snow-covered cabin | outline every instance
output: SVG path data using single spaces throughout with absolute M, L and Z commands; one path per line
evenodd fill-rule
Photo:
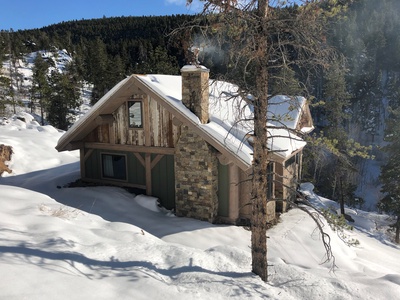
M 177 216 L 184 216 L 214 222 L 244 223 L 250 218 L 251 208 L 252 139 L 252 102 L 240 97 L 236 86 L 229 83 L 209 80 L 209 70 L 202 66 L 187 65 L 182 68 L 181 76 L 161 75 L 132 75 L 119 83 L 95 104 L 91 110 L 74 124 L 60 139 L 55 149 L 60 151 L 80 149 L 81 176 L 84 181 L 101 183 L 140 189 L 146 194 L 159 198 L 160 204 L 168 209 L 174 209 Z M 284 200 L 295 195 L 287 186 L 295 187 L 300 175 L 302 150 L 306 143 L 295 132 L 309 131 L 313 128 L 311 116 L 305 98 L 299 97 L 275 96 L 270 101 L 269 147 L 271 162 L 266 172 L 270 171 L 269 198 L 273 200 L 268 203 L 268 218 L 273 221 L 276 211 L 285 211 Z

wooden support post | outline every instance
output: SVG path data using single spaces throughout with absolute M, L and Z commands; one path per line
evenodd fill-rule
M 85 160 L 86 162 L 85 155 L 85 148 L 81 148 L 80 151 L 80 167 L 81 179 L 86 177 L 85 166 Z

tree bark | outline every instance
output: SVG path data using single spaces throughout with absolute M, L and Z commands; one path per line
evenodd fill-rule
M 254 135 L 253 158 L 253 178 L 252 182 L 253 188 L 253 198 L 251 228 L 252 270 L 255 274 L 259 275 L 263 281 L 267 281 L 268 277 L 267 250 L 267 239 L 266 235 L 267 225 L 267 164 L 268 166 L 267 131 L 266 125 L 267 123 L 268 87 L 267 52 L 266 27 L 268 11 L 268 0 L 258 0 L 259 25 L 257 51 L 257 61 L 256 88 L 258 94 L 254 101 Z
M 400 242 L 400 214 L 398 217 L 397 215 L 396 230 L 395 241 L 398 245 Z

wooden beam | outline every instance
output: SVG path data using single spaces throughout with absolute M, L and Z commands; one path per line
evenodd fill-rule
M 114 122 L 109 124 L 109 138 L 110 144 L 115 144 L 116 140 L 115 127 Z
M 119 144 L 101 143 L 88 142 L 84 144 L 85 148 L 96 149 L 110 150 L 119 151 L 123 151 L 137 153 L 146 153 L 157 154 L 170 155 L 174 155 L 175 151 L 175 148 L 157 147 L 149 147 L 143 146 L 129 145 L 125 144 L 123 145 Z
M 231 160 L 222 154 L 220 152 L 219 154 L 218 152 L 217 157 L 219 161 L 222 165 L 227 165 L 231 163 Z
M 83 142 L 71 142 L 66 146 L 66 150 L 70 151 L 80 149 L 82 149 L 84 146 Z
M 173 116 L 172 123 L 173 125 L 177 126 L 181 126 L 182 124 L 182 120 L 181 122 L 178 118 L 174 117 Z
M 143 166 L 145 166 L 145 161 L 142 156 L 138 153 L 134 153 L 135 156 L 141 164 Z
M 109 180 L 101 179 L 95 179 L 82 177 L 82 180 L 88 182 L 98 183 L 105 184 L 105 183 L 108 184 L 115 186 L 126 187 L 138 188 L 139 189 L 146 190 L 146 186 L 137 184 L 133 184 L 128 182 L 121 182 Z
M 114 121 L 115 120 L 113 115 L 111 114 L 102 114 L 104 115 L 100 115 L 95 118 L 95 123 L 98 125 L 108 124 L 112 124 Z
M 94 150 L 92 149 L 87 149 L 89 150 L 85 153 L 83 159 L 85 163 L 86 161 L 92 153 Z
M 151 169 L 153 169 L 157 164 L 164 156 L 165 155 L 160 155 L 160 154 L 158 155 L 152 160 L 151 165 Z

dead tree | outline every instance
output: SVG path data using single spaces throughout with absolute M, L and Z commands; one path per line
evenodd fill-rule
M 254 129 L 252 133 L 253 143 L 252 206 L 251 232 L 252 266 L 252 271 L 266 281 L 268 277 L 267 266 L 267 241 L 266 237 L 267 223 L 267 202 L 271 200 L 266 198 L 268 193 L 267 168 L 269 161 L 267 144 L 268 136 L 267 122 L 268 100 L 271 95 L 269 89 L 269 82 L 277 77 L 281 69 L 291 69 L 295 66 L 304 73 L 327 66 L 334 57 L 333 52 L 326 46 L 324 31 L 324 21 L 333 8 L 329 0 L 284 1 L 274 0 L 204 0 L 204 12 L 207 17 L 207 26 L 197 28 L 205 31 L 205 37 L 211 38 L 225 51 L 228 58 L 228 71 L 225 78 L 238 85 L 245 95 L 251 94 L 253 98 L 242 97 L 251 103 L 254 109 Z M 307 76 L 303 73 L 303 77 L 307 82 Z M 186 0 L 189 5 L 193 0 Z M 300 2 L 304 3 L 300 6 L 296 5 Z M 323 4 L 328 4 L 324 9 Z M 303 86 L 308 86 L 306 81 Z

